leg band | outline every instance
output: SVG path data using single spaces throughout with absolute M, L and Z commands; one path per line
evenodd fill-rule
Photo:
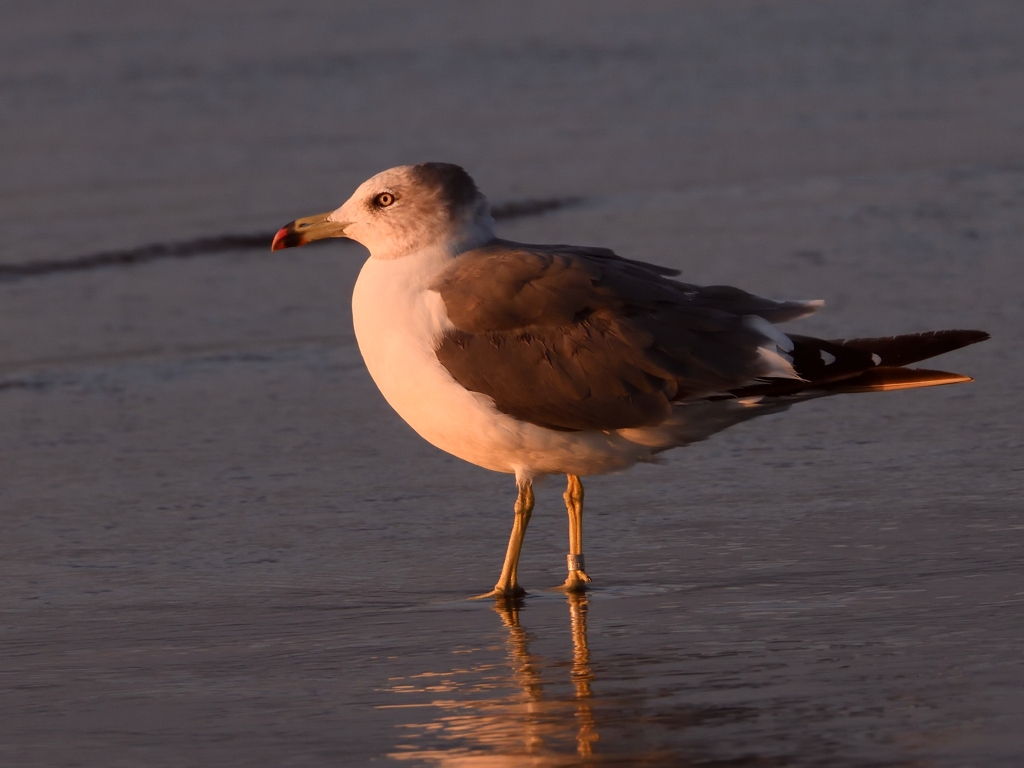
M 585 571 L 584 556 L 583 554 L 573 555 L 575 554 L 568 554 L 567 559 L 568 571 Z

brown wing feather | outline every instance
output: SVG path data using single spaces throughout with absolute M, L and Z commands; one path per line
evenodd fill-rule
M 643 345 L 605 316 L 595 315 L 562 327 L 538 326 L 520 330 L 473 333 L 458 331 L 445 335 L 436 355 L 462 387 L 491 396 L 500 410 L 522 420 L 556 429 L 611 429 L 658 424 L 670 415 L 670 401 L 676 393 L 673 376 L 645 358 Z
M 764 372 L 765 365 L 759 351 L 767 337 L 746 319 L 749 314 L 776 320 L 814 311 L 802 302 L 775 302 L 726 287 L 702 288 L 666 279 L 672 270 L 620 258 L 608 250 L 561 246 L 525 246 L 499 241 L 461 256 L 436 284 L 455 329 L 442 338 L 436 356 L 463 387 L 490 396 L 501 411 L 530 422 L 557 429 L 615 429 L 653 425 L 667 418 L 674 400 L 697 397 L 741 386 Z

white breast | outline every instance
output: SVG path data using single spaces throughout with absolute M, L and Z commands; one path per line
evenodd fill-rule
M 435 252 L 424 252 L 389 261 L 371 258 L 363 265 L 353 293 L 352 309 L 357 342 L 369 372 L 388 403 L 423 439 L 455 456 L 488 469 L 525 476 L 547 473 L 589 474 L 623 468 L 648 457 L 649 450 L 613 434 L 598 432 L 559 432 L 523 422 L 499 412 L 489 397 L 465 390 L 438 361 L 435 352 L 442 333 L 452 327 L 439 294 L 427 288 L 453 257 Z
M 505 425 L 485 399 L 462 388 L 439 362 L 435 354 L 437 340 L 449 324 L 440 295 L 426 288 L 431 278 L 444 268 L 448 257 L 429 252 L 392 260 L 368 259 L 361 271 L 354 290 L 352 307 L 355 331 L 359 347 L 370 374 L 387 401 L 414 430 L 432 444 L 461 458 L 497 471 L 515 472 L 506 459 L 488 448 L 496 442 L 515 445 L 514 424 Z

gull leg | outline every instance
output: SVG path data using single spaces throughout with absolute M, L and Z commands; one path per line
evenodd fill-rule
M 584 492 L 583 486 L 579 477 L 575 475 L 567 475 L 568 483 L 563 497 L 566 504 L 569 520 L 569 532 L 568 577 L 562 587 L 564 591 L 580 593 L 586 591 L 586 586 L 591 580 L 585 571 L 582 544 L 582 523 Z
M 534 508 L 535 500 L 531 482 L 527 480 L 519 483 L 519 491 L 515 507 L 515 518 L 501 575 L 493 590 L 479 597 L 512 598 L 521 597 L 527 593 L 518 583 L 517 570 L 525 533 Z

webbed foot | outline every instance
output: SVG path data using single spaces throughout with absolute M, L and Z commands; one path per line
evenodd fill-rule
M 490 592 L 474 596 L 467 599 L 474 600 L 479 600 L 488 598 L 492 598 L 496 600 L 513 600 L 521 598 L 527 595 L 526 590 L 519 585 L 515 584 L 508 587 L 504 587 L 497 585 Z
M 559 589 L 568 593 L 583 593 L 588 589 L 587 584 L 593 580 L 582 570 L 571 570 L 565 582 Z

